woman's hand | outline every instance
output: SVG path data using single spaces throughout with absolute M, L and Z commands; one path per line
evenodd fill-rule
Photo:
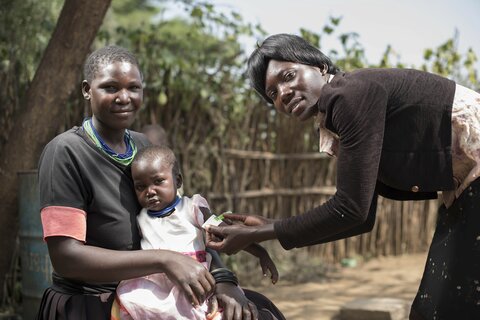
M 207 247 L 211 248 L 220 252 L 223 252 L 227 254 L 234 254 L 243 249 L 247 247 L 255 241 L 252 238 L 251 234 L 255 232 L 256 227 L 250 227 L 242 225 L 218 226 L 212 226 L 210 225 L 206 227 L 206 243 Z
M 227 282 L 216 283 L 215 297 L 218 301 L 218 305 L 223 308 L 222 315 L 222 320 L 258 320 L 258 311 L 255 305 L 249 300 L 245 296 L 242 290 L 237 286 L 231 283 Z
M 232 225 L 222 226 L 206 226 L 207 233 L 206 242 L 207 246 L 215 250 L 229 254 L 234 254 L 255 242 L 260 242 L 276 238 L 273 226 L 274 221 L 260 216 L 225 214 L 227 224 L 231 221 Z
M 240 223 L 246 226 L 260 226 L 268 224 L 273 223 L 273 220 L 265 218 L 266 217 L 255 215 L 247 215 L 235 214 L 225 213 L 223 215 L 226 220 L 227 224 L 236 224 Z
M 52 263 L 57 273 L 63 277 L 84 282 L 115 282 L 156 273 L 162 272 L 184 291 L 190 302 L 194 305 L 200 305 L 209 296 L 213 293 L 215 286 L 215 279 L 202 264 L 191 258 L 180 253 L 168 250 L 139 250 L 127 251 L 113 250 L 87 245 L 71 237 L 47 237 L 49 253 Z
M 204 302 L 208 296 L 209 296 L 213 293 L 215 286 L 215 280 L 208 270 L 201 264 L 190 257 L 174 252 L 170 252 L 175 255 L 165 261 L 164 272 L 170 280 L 183 290 L 189 300 L 194 306 L 198 306 Z

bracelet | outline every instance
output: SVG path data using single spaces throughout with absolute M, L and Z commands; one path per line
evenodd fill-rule
M 238 280 L 236 276 L 233 272 L 226 268 L 219 268 L 212 271 L 211 272 L 211 273 L 214 278 L 216 283 L 229 282 L 235 284 L 233 285 L 238 285 Z

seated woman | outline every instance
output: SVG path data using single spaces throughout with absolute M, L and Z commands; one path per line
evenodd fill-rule
M 180 253 L 169 250 L 139 250 L 141 238 L 136 218 L 141 208 L 136 198 L 130 171 L 130 163 L 139 149 L 150 144 L 143 134 L 129 130 L 143 101 L 143 80 L 137 59 L 126 49 L 115 46 L 108 46 L 95 51 L 87 58 L 84 68 L 85 80 L 81 83 L 84 98 L 91 103 L 92 117 L 84 121 L 82 125 L 71 129 L 59 135 L 47 144 L 42 153 L 39 164 L 39 182 L 42 225 L 54 271 L 52 286 L 44 292 L 37 319 L 109 319 L 118 281 L 162 272 L 184 292 L 189 302 L 198 305 L 213 293 L 225 311 L 235 315 L 235 319 L 257 319 L 256 304 L 273 306 L 268 299 L 255 293 L 248 297 L 234 284 L 226 282 L 217 283 L 209 271 L 200 263 Z

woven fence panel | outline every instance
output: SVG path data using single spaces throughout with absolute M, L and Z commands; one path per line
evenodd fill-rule
M 273 153 L 226 149 L 224 153 L 224 160 L 218 163 L 222 168 L 216 168 L 217 180 L 208 196 L 211 205 L 218 212 L 230 210 L 237 213 L 257 214 L 270 218 L 281 218 L 299 214 L 323 203 L 335 193 L 335 176 L 336 164 L 335 159 L 326 157 L 319 153 L 301 153 L 275 154 Z M 325 262 L 337 262 L 346 257 L 362 256 L 367 258 L 382 255 L 395 255 L 425 251 L 432 237 L 435 224 L 438 201 L 395 201 L 379 197 L 376 222 L 371 232 L 359 236 L 302 249 Z

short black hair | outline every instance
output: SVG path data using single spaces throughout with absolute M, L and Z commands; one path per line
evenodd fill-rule
M 335 74 L 339 72 L 339 68 L 333 64 L 329 57 L 324 54 L 317 48 L 301 37 L 290 34 L 277 34 L 269 37 L 253 51 L 248 60 L 248 66 L 247 73 L 253 87 L 267 102 L 272 104 L 273 102 L 267 95 L 265 91 L 266 73 L 270 60 L 286 61 L 319 67 L 322 69 L 327 65 L 327 72 L 331 74 Z
M 163 146 L 152 145 L 143 148 L 138 151 L 133 160 L 131 165 L 133 166 L 134 164 L 145 160 L 150 162 L 156 159 L 161 159 L 168 165 L 172 167 L 172 173 L 174 177 L 181 173 L 179 164 L 177 159 L 174 153 L 169 147 Z
M 118 46 L 114 45 L 110 45 L 101 48 L 91 53 L 88 57 L 85 62 L 83 71 L 85 79 L 89 82 L 91 82 L 100 68 L 101 66 L 112 63 L 117 62 L 126 62 L 130 63 L 138 68 L 143 80 L 143 76 L 140 69 L 139 63 L 137 59 L 134 54 L 125 48 Z

